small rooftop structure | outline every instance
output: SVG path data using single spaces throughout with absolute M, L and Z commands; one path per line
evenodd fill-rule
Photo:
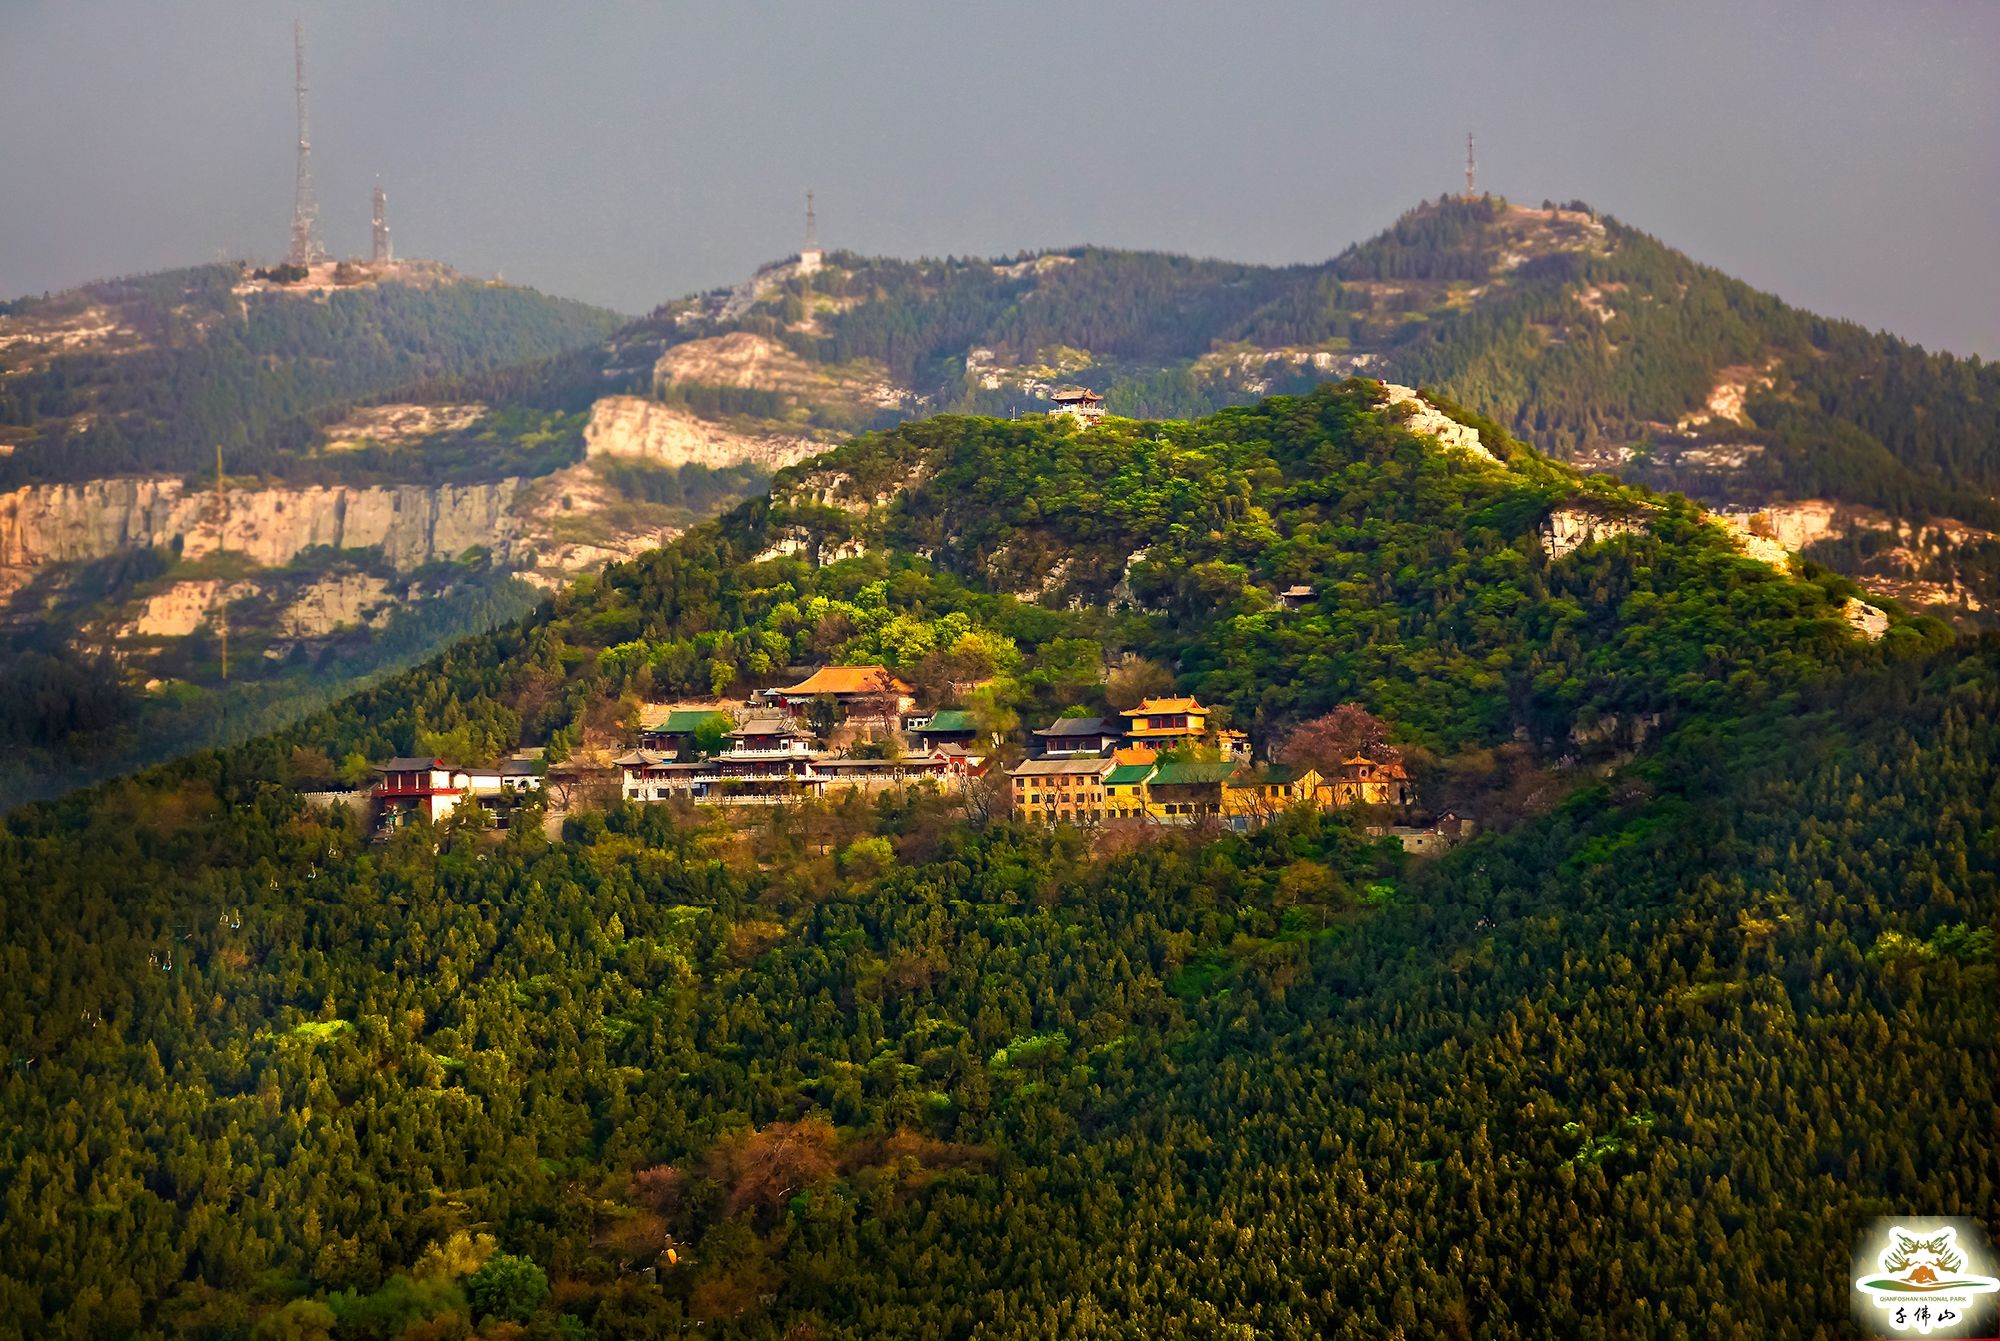
M 1311 585 L 1295 584 L 1279 593 L 1279 599 L 1286 610 L 1297 610 L 1313 602 L 1316 597 L 1315 589 Z
M 1103 396 L 1086 388 L 1078 387 L 1067 387 L 1053 393 L 1051 398 L 1055 407 L 1048 412 L 1052 419 L 1066 417 L 1086 426 L 1103 418 L 1105 413 Z
M 1395 759 L 1378 760 L 1357 754 L 1340 762 L 1323 784 L 1333 805 L 1370 805 L 1409 806 L 1416 798 L 1404 766 Z

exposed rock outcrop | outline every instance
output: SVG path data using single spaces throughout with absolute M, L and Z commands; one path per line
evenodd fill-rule
M 656 509 L 621 499 L 586 461 L 531 481 L 517 505 L 527 536 L 536 554 L 535 572 L 520 574 L 527 580 L 553 590 L 570 575 L 611 562 L 630 560 L 650 549 L 665 545 L 682 533 L 677 526 L 659 524 Z
M 263 566 L 279 566 L 314 546 L 377 550 L 397 567 L 407 569 L 481 545 L 502 560 L 514 557 L 521 547 L 521 527 L 509 511 L 524 482 L 509 479 L 462 485 L 330 486 L 237 490 L 229 494 L 226 548 Z M 0 568 L 19 570 L 102 558 L 124 550 L 176 547 L 191 561 L 217 551 L 221 539 L 220 512 L 213 494 L 172 479 L 115 478 L 74 484 L 33 485 L 0 494 Z
M 1809 499 L 1772 505 L 1758 510 L 1724 509 L 1714 515 L 1738 535 L 1771 541 L 1788 551 L 1800 551 L 1824 539 L 1837 538 L 1846 533 L 1850 526 L 1840 506 L 1827 500 Z
M 135 618 L 118 631 L 120 637 L 183 637 L 192 633 L 204 623 L 222 588 L 220 580 L 210 579 L 178 582 L 144 599 Z
M 1564 506 L 1554 510 L 1539 524 L 1538 531 L 1544 551 L 1551 559 L 1560 559 L 1586 545 L 1620 536 L 1644 533 L 1647 528 L 1644 518 L 1613 515 L 1593 508 L 1578 506 Z
M 1789 566 L 1793 550 L 1772 536 L 1764 514 L 1721 512 L 1709 515 L 1728 532 L 1737 547 L 1747 556 L 1783 569 Z
M 1496 464 L 1499 460 L 1481 441 L 1477 430 L 1457 422 L 1435 408 L 1410 387 L 1384 383 L 1386 405 L 1412 407 L 1403 421 L 1403 426 L 1412 432 L 1431 437 L 1443 445 Z
M 1746 365 L 1736 365 L 1719 369 L 1717 384 L 1712 388 L 1704 408 L 1681 418 L 1676 426 L 1684 430 L 1699 425 L 1720 422 L 1746 424 L 1745 403 L 1750 395 L 1773 386 L 1771 370 L 1777 364 L 1775 359 L 1762 368 Z
M 643 460 L 666 466 L 697 464 L 713 468 L 751 464 L 775 470 L 828 450 L 826 444 L 795 435 L 746 433 L 699 418 L 684 409 L 624 394 L 596 400 L 583 434 L 588 457 L 614 456 Z
M 326 451 L 352 450 L 370 442 L 386 445 L 402 445 L 442 434 L 463 432 L 485 416 L 488 407 L 480 403 L 450 404 L 408 404 L 398 403 L 358 408 L 326 430 Z
M 375 627 L 385 623 L 389 614 L 390 585 L 383 578 L 360 572 L 327 574 L 304 588 L 279 616 L 279 631 L 283 636 L 295 638 L 319 637 L 345 626 L 365 623 Z
M 1843 605 L 1842 615 L 1858 634 L 1872 640 L 1881 638 L 1890 624 L 1886 612 L 1851 596 Z

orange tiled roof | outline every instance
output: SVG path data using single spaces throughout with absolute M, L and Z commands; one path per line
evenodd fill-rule
M 1210 711 L 1192 697 L 1175 697 L 1177 698 L 1146 699 L 1134 708 L 1120 712 L 1122 717 L 1176 713 L 1205 713 Z
M 800 696 L 881 694 L 885 693 L 910 694 L 912 688 L 880 665 L 862 666 L 830 666 L 820 668 L 799 684 L 778 690 L 780 694 Z

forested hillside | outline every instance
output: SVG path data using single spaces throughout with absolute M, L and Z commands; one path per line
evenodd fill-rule
M 425 514 L 449 515 L 453 499 L 436 485 L 550 472 L 580 456 L 582 417 L 509 409 L 473 425 L 464 406 L 441 417 L 466 429 L 449 448 L 399 453 L 357 431 L 353 443 L 329 442 L 329 430 L 356 414 L 383 439 L 396 434 L 364 406 L 402 386 L 544 361 L 601 340 L 617 322 L 613 313 L 525 290 L 467 280 L 432 262 L 324 266 L 326 283 L 270 281 L 227 263 L 132 277 L 0 305 L 0 808 L 191 750 L 244 739 L 532 607 L 539 594 L 494 561 L 492 533 L 425 555 Z M 412 544 L 372 547 L 372 538 L 342 546 L 341 517 L 369 512 L 397 518 Z M 212 498 L 219 453 L 232 494 L 228 512 Z M 233 673 L 225 674 L 219 645 L 225 625 L 236 640 Z M 314 494 L 302 486 L 345 483 L 347 494 Z M 390 493 L 412 483 L 434 492 Z
M 1357 372 L 1439 391 L 1565 460 L 1713 502 L 1778 512 L 1780 532 L 1798 504 L 1823 505 L 1793 541 L 1887 594 L 1980 623 L 2000 600 L 2000 371 L 1981 360 L 1928 352 L 1891 336 L 1797 310 L 1582 204 L 1528 208 L 1491 197 L 1425 203 L 1380 235 L 1319 264 L 1275 268 L 1088 247 L 992 262 L 961 257 L 913 262 L 836 254 L 812 276 L 779 264 L 740 289 L 667 304 L 598 351 L 478 389 L 549 406 L 608 391 L 690 398 L 755 418 L 824 411 L 827 398 L 764 383 L 754 371 L 729 370 L 718 385 L 660 374 L 663 352 L 749 334 L 821 369 L 868 368 L 902 396 L 877 421 L 940 410 L 1004 415 L 1046 408 L 1051 390 L 1072 382 L 1102 391 L 1113 414 L 1186 417 Z
M 218 264 L 122 279 L 0 305 L 0 441 L 12 446 L 0 459 L 0 487 L 159 472 L 212 479 L 218 445 L 235 475 L 277 477 L 326 472 L 302 461 L 329 411 L 408 383 L 468 374 L 544 359 L 601 340 L 617 322 L 613 313 L 527 290 L 458 280 L 440 267 L 419 271 L 423 283 L 361 282 L 329 292 L 291 293 L 269 284 L 251 284 L 236 264 Z M 486 478 L 505 472 L 503 463 L 488 461 Z
M 945 416 L 872 436 L 777 477 L 771 495 L 286 733 L 18 812 L 1 831 L 0 986 L 0 1336 L 411 1337 L 613 1337 L 1846 1336 L 1852 1238 L 1870 1215 L 1913 1205 L 1995 1223 L 1993 922 L 2000 913 L 2000 648 L 1900 614 L 1876 642 L 1847 626 L 1845 579 L 1751 560 L 1686 501 L 1578 477 L 1468 413 L 1495 461 L 1414 434 L 1371 382 L 1188 422 L 1063 426 Z M 1121 850 L 922 797 L 782 811 L 737 828 L 657 807 L 571 815 L 561 836 L 416 828 L 385 844 L 295 795 L 348 754 L 581 746 L 613 728 L 636 695 L 768 683 L 795 660 L 883 660 L 924 685 L 979 684 L 966 704 L 996 728 L 1093 695 L 1134 655 L 1225 709 L 1259 739 L 1331 702 L 1359 702 L 1389 721 L 1428 785 L 1475 798 L 1490 832 L 1427 863 L 1341 817 L 1299 814 L 1249 837 L 1168 836 Z M 1541 527 L 1560 508 L 1630 524 L 1552 557 Z M 1590 753 L 1605 724 L 1656 720 L 1663 738 L 1635 758 Z M 1286 612 L 1270 592 L 1303 580 L 1315 602 Z
M 2000 607 L 2000 388 L 1994 368 L 1798 311 L 1587 207 L 1440 198 L 1323 263 L 1273 267 L 1085 247 L 1005 258 L 881 259 L 836 252 L 810 275 L 787 259 L 733 288 L 676 300 L 612 331 L 609 314 L 417 265 L 401 283 L 335 267 L 290 286 L 218 265 L 6 304 L 0 320 L 0 483 L 168 472 L 205 487 L 221 444 L 240 517 L 261 488 L 266 531 L 326 532 L 333 547 L 396 549 L 376 536 L 338 537 L 342 516 L 486 516 L 454 489 L 490 488 L 502 496 L 479 532 L 397 564 L 396 584 L 431 561 L 491 567 L 473 586 L 502 586 L 509 572 L 548 586 L 643 550 L 755 489 L 770 470 L 853 435 L 933 413 L 1040 414 L 1064 384 L 1096 388 L 1116 416 L 1186 418 L 1359 373 L 1430 390 L 1491 419 L 1557 460 L 1740 511 L 1751 529 L 1908 607 L 1983 627 Z M 260 679 L 284 679 L 294 658 L 342 660 L 357 624 L 291 639 L 278 607 L 306 577 L 218 585 L 210 619 L 148 619 L 149 601 L 188 606 L 217 574 L 183 554 L 202 504 L 44 491 L 0 501 L 0 575 L 12 648 L 38 657 L 16 677 L 78 704 L 87 727 L 53 737 L 0 784 L 0 804 L 159 757 L 165 744 L 235 739 L 183 727 L 263 714 L 219 702 L 220 666 L 202 642 L 225 617 L 254 642 Z M 466 631 L 466 613 L 501 608 L 482 592 L 414 586 L 404 603 L 457 602 L 423 616 L 422 628 Z M 332 491 L 415 486 L 425 495 L 356 499 Z M 359 582 L 351 567 L 315 575 Z

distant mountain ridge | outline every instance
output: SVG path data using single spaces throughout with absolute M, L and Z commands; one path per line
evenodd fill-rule
M 0 480 L 179 474 L 191 492 L 210 477 L 218 438 L 247 516 L 298 517 L 301 533 L 342 537 L 365 532 L 303 515 L 352 489 L 499 490 L 506 498 L 490 544 L 415 561 L 467 561 L 462 577 L 506 585 L 508 614 L 535 598 L 517 575 L 544 587 L 658 544 L 790 465 L 864 432 L 932 413 L 1041 414 L 1068 383 L 1099 390 L 1114 416 L 1186 418 L 1360 374 L 1429 389 L 1555 457 L 1732 510 L 1737 526 L 1858 579 L 1876 596 L 1979 625 L 2000 609 L 2000 372 L 1977 359 L 1958 359 L 1796 310 L 1583 205 L 1527 208 L 1492 198 L 1446 198 L 1415 208 L 1382 234 L 1319 264 L 1267 266 L 1087 247 L 1002 258 L 901 261 L 834 252 L 809 274 L 791 257 L 732 287 L 667 302 L 636 322 L 449 275 L 286 295 L 227 266 L 146 277 L 1 313 Z M 245 588 L 178 560 L 127 562 L 160 528 L 111 514 L 65 521 L 92 549 L 0 572 L 39 648 L 120 658 L 128 692 L 152 682 L 213 687 L 212 651 L 124 631 L 184 625 L 199 600 L 233 621 L 247 664 L 267 673 L 292 657 L 316 658 L 357 626 L 296 638 L 352 604 L 317 600 L 314 580 L 362 581 L 352 566 Z M 69 500 L 22 496 L 0 509 L 0 550 L 48 555 L 61 548 L 18 519 L 70 514 Z M 134 377 L 160 337 L 174 349 L 171 369 Z M 23 326 L 39 323 L 45 348 L 24 359 Z M 453 586 L 408 588 L 412 609 Z M 189 534 L 210 526 L 188 500 Z
M 1884 595 L 1981 623 L 2000 602 L 2000 370 L 1795 309 L 1586 206 L 1528 208 L 1488 197 L 1432 201 L 1324 264 L 1273 267 L 1085 247 L 993 261 L 964 258 L 911 262 L 833 253 L 809 276 L 787 261 L 763 268 L 753 283 L 667 303 L 605 344 L 533 371 L 470 379 L 458 392 L 581 412 L 608 393 L 679 404 L 754 432 L 850 432 L 937 410 L 1004 415 L 1047 408 L 1050 390 L 1071 381 L 1104 393 L 1110 412 L 1140 418 L 1190 416 L 1360 372 L 1437 390 L 1560 459 L 1753 513 Z
M 600 340 L 620 319 L 601 309 L 466 277 L 432 261 L 375 265 L 337 262 L 289 284 L 229 263 L 130 277 L 0 305 L 0 801 L 56 790 L 99 771 L 254 731 L 532 605 L 536 592 L 508 571 L 568 551 L 533 514 L 550 506 L 522 478 L 555 469 L 548 421 L 515 424 L 507 443 L 470 441 L 457 453 L 399 453 L 411 433 L 471 423 L 461 406 L 409 416 L 369 414 L 364 403 L 396 385 L 541 359 Z M 235 640 L 226 691 L 219 639 L 225 627 Z

